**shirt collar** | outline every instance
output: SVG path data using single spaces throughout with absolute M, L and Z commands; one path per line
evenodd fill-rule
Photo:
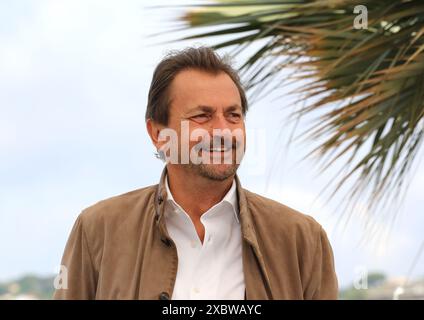
M 233 179 L 232 185 L 231 187 L 224 197 L 218 204 L 225 202 L 229 203 L 232 206 L 235 218 L 237 222 L 238 224 L 239 222 L 238 214 L 239 210 L 238 207 L 237 194 L 236 189 L 237 191 L 237 187 L 235 179 Z M 169 201 L 176 205 L 178 208 L 182 210 L 182 209 L 179 204 L 175 201 L 171 192 L 169 188 L 168 180 L 168 176 L 166 174 L 165 179 L 165 185 L 167 196 L 167 201 Z

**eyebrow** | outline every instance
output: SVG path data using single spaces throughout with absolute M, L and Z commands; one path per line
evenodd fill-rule
M 187 114 L 197 111 L 202 111 L 210 113 L 212 113 L 214 112 L 216 108 L 210 106 L 204 105 L 199 105 L 187 111 Z M 225 112 L 237 110 L 239 109 L 241 112 L 242 108 L 237 104 L 233 104 L 235 105 L 231 105 L 225 108 Z
M 242 107 L 237 104 L 233 105 L 232 105 L 226 108 L 226 112 L 231 111 L 239 110 L 242 111 Z

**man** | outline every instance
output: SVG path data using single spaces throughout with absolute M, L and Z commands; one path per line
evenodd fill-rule
M 337 285 L 332 250 L 324 230 L 314 219 L 276 202 L 243 189 L 236 173 L 240 160 L 240 151 L 244 153 L 245 129 L 244 117 L 248 107 L 244 91 L 236 72 L 210 48 L 189 48 L 169 55 L 162 60 L 155 70 L 149 92 L 146 119 L 147 130 L 160 158 L 167 161 L 159 184 L 134 191 L 102 201 L 84 210 L 76 221 L 65 249 L 62 262 L 66 283 L 56 290 L 54 298 L 61 299 L 329 299 L 337 299 Z

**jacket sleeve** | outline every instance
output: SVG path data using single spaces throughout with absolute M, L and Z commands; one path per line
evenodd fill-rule
M 61 264 L 61 273 L 55 278 L 55 287 L 56 289 L 53 298 L 55 299 L 74 300 L 87 300 L 95 298 L 96 292 L 97 275 L 94 267 L 91 253 L 84 229 L 82 216 L 80 215 L 74 224 L 65 248 Z M 57 288 L 58 278 L 59 276 L 61 279 L 61 288 Z
M 338 280 L 335 271 L 334 258 L 332 249 L 326 233 L 321 226 L 313 262 L 310 283 L 307 289 L 305 298 L 317 300 L 333 300 L 338 298 Z

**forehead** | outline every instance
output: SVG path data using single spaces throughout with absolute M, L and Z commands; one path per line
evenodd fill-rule
M 172 82 L 169 91 L 171 103 L 171 107 L 170 114 L 174 111 L 181 113 L 187 112 L 194 107 L 199 106 L 210 106 L 217 109 L 226 108 L 230 106 L 237 105 L 241 106 L 240 94 L 236 85 L 230 77 L 224 71 L 216 74 L 194 69 L 188 69 L 178 73 Z

